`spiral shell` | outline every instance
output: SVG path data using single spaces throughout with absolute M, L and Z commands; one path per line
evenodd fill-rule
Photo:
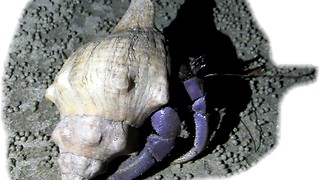
M 154 110 L 167 103 L 168 98 L 167 66 L 169 60 L 164 46 L 162 34 L 154 28 L 153 15 L 153 9 L 151 5 L 141 4 L 142 0 L 136 0 L 123 18 L 115 28 L 113 32 L 105 39 L 89 43 L 79 49 L 68 58 L 60 71 L 55 78 L 54 82 L 48 89 L 45 96 L 58 107 L 61 117 L 67 116 L 86 115 L 104 117 L 110 120 L 117 121 L 124 121 L 134 127 L 139 127 L 143 122 Z M 136 5 L 140 7 L 138 12 Z M 141 6 L 146 8 L 141 10 Z
M 157 109 L 167 103 L 169 98 L 167 77 L 170 65 L 164 42 L 164 36 L 154 27 L 154 11 L 152 2 L 148 0 L 132 0 L 128 10 L 110 35 L 103 39 L 89 43 L 80 48 L 67 59 L 59 73 L 57 74 L 53 83 L 47 90 L 46 97 L 56 105 L 60 113 L 61 120 L 53 132 L 52 137 L 60 149 L 59 163 L 62 174 L 62 179 L 71 179 L 92 178 L 115 157 L 130 152 L 129 138 L 133 137 L 130 129 L 141 126 L 146 118 Z

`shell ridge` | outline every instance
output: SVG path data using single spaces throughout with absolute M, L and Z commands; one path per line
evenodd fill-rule
M 130 86 L 128 90 L 129 91 L 130 91 L 135 88 L 137 82 L 136 81 L 136 73 L 138 72 L 135 72 L 137 68 L 138 67 L 134 66 L 134 62 L 137 58 L 135 53 L 135 49 L 134 47 L 136 43 L 138 36 L 135 34 L 131 34 L 130 39 L 131 39 L 130 44 L 127 51 L 128 51 L 128 57 L 127 61 L 128 65 L 128 75 L 127 75 L 130 82 L 129 81 Z
M 129 76 L 133 77 L 134 81 L 134 86 L 136 87 L 133 87 L 134 90 L 135 91 L 130 93 L 135 95 L 134 96 L 128 100 L 131 101 L 128 103 L 132 104 L 136 104 L 134 103 L 137 102 L 138 94 L 139 90 L 139 76 L 140 70 L 139 66 L 140 62 L 137 57 L 136 55 L 134 46 L 135 46 L 137 42 L 137 38 L 138 38 L 136 34 L 135 34 L 130 45 L 130 52 L 129 50 L 130 55 L 128 56 L 129 58 L 129 64 L 130 62 L 129 69 L 130 67 L 129 72 L 132 74 Z M 130 112 L 129 114 L 134 115 L 134 113 L 135 113 L 133 108 L 129 108 Z M 138 63 L 138 67 L 137 65 Z M 135 121 L 134 119 L 133 121 Z M 132 67 L 133 66 L 135 67 Z
M 103 92 L 102 95 L 102 99 L 104 99 L 107 101 L 103 101 L 102 104 L 104 111 L 107 111 L 106 107 L 107 108 L 108 108 L 107 104 L 104 104 L 109 101 L 109 99 L 107 95 L 107 87 L 106 89 L 107 85 L 108 87 L 106 79 L 108 78 L 108 73 L 106 72 L 109 72 L 111 66 L 109 66 L 106 64 L 110 62 L 107 59 L 104 67 L 103 65 L 103 71 L 101 72 L 105 72 L 103 74 L 103 83 L 101 92 Z M 106 44 L 106 48 L 107 50 L 110 46 L 110 43 L 106 43 L 105 46 Z
M 103 59 L 101 66 L 100 64 L 97 70 L 96 78 L 99 78 L 99 74 L 101 78 L 102 79 L 100 83 L 101 83 L 101 88 L 103 88 L 99 91 L 104 92 L 105 92 L 105 87 L 106 85 L 104 80 L 108 71 L 106 70 L 107 68 L 108 60 L 103 57 L 101 57 L 101 54 L 100 51 L 97 55 L 99 59 Z M 101 111 L 105 112 L 106 110 L 106 104 L 105 106 L 104 101 L 101 101 L 101 99 L 105 99 L 105 93 L 95 93 L 96 97 L 97 95 L 96 99 L 100 101 L 100 106 Z M 103 52 L 102 53 L 104 53 L 104 49 L 107 49 L 109 44 L 107 43 L 103 43 L 101 44 Z
M 75 57 L 72 58 L 67 59 L 67 61 L 70 59 L 70 60 L 74 60 L 72 65 L 68 74 L 68 81 L 71 88 L 73 90 L 72 93 L 69 94 L 72 95 L 75 97 L 79 97 L 79 95 L 72 82 L 73 76 L 71 72 L 74 72 L 76 68 L 78 63 L 79 63 L 82 58 L 80 57 L 82 57 L 84 53 L 88 48 L 91 44 L 92 43 L 88 43 L 88 44 L 84 46 L 81 50 L 82 51 L 77 51 L 73 54 L 75 54 Z M 82 104 L 80 98 L 74 98 L 78 105 Z
M 95 112 L 96 110 L 99 114 L 99 106 L 95 103 L 99 101 L 97 101 L 92 97 L 90 92 L 89 91 L 88 86 L 91 82 L 92 84 L 92 78 L 87 77 L 92 75 L 92 73 L 88 73 L 92 71 L 89 71 L 90 64 L 95 64 L 93 63 L 89 63 L 90 61 L 94 62 L 93 57 L 95 54 L 95 53 L 100 45 L 101 42 L 100 41 L 96 43 L 94 47 L 90 53 L 89 57 L 84 66 L 85 68 L 84 72 L 86 72 L 82 79 L 82 83 L 84 84 L 84 87 L 91 101 L 94 104 L 95 108 Z
M 66 91 L 67 89 L 71 90 L 73 89 L 71 84 L 70 83 L 70 73 L 74 68 L 76 66 L 78 57 L 82 54 L 85 48 L 79 49 L 79 51 L 75 51 L 65 62 L 68 62 L 60 69 L 63 69 L 63 71 L 61 71 L 57 74 L 56 79 L 59 83 L 62 79 L 65 83 L 62 83 L 65 86 L 61 86 L 61 83 L 60 83 L 54 85 L 55 93 L 60 95 L 55 95 L 55 98 L 58 98 L 56 102 L 57 102 L 57 106 L 60 107 L 59 110 L 63 116 L 64 115 L 67 113 L 63 111 L 63 110 L 67 111 L 68 107 L 72 107 L 72 105 L 70 102 L 79 102 L 78 98 L 75 97 L 74 93 L 69 93 L 71 94 L 67 95 L 61 91 L 63 90 Z M 63 96 L 69 100 L 63 101 Z M 59 103 L 61 102 L 65 102 L 66 103 Z M 66 76 L 65 78 L 63 77 Z
M 108 58 L 112 57 L 111 62 L 111 67 L 108 79 L 108 85 L 111 89 L 111 91 L 107 93 L 111 93 L 111 95 L 106 97 L 110 97 L 110 101 L 105 101 L 108 103 L 113 102 L 113 104 L 107 104 L 107 108 L 113 108 L 105 111 L 112 111 L 109 113 L 115 113 L 117 118 L 120 118 L 117 120 L 125 120 L 124 113 L 125 115 L 125 113 L 121 111 L 121 105 L 123 93 L 123 88 L 122 90 L 123 83 L 126 83 L 126 77 L 124 77 L 122 73 L 123 69 L 117 70 L 118 68 L 116 67 L 121 67 L 121 64 L 125 55 L 123 51 L 124 49 L 123 44 L 126 43 L 126 39 L 118 37 L 115 37 L 111 47 L 111 49 L 115 49 L 115 51 L 110 52 L 113 54 Z M 115 84 L 115 80 L 116 81 L 120 79 L 123 82 L 118 82 L 121 84 Z M 104 89 L 108 91 L 109 88 Z
M 107 62 L 111 65 L 106 65 L 104 69 L 105 69 L 104 72 L 108 72 L 109 73 L 104 73 L 105 77 L 104 78 L 103 93 L 103 99 L 105 99 L 103 107 L 104 107 L 105 111 L 109 111 L 110 110 L 108 104 L 105 103 L 110 102 L 112 102 L 112 96 L 111 98 L 108 94 L 110 93 L 109 90 L 111 78 L 110 76 L 111 68 L 112 67 L 114 66 L 113 61 L 112 59 L 110 63 L 110 61 L 111 60 L 107 59 Z M 114 48 L 114 44 L 116 43 L 108 43 L 106 49 Z M 111 41 L 117 41 L 117 38 L 112 37 L 111 36 L 109 40 L 108 38 L 108 42 Z M 115 53 L 116 52 L 110 52 L 112 53 L 112 57 L 114 57 Z M 106 52 L 109 53 L 109 52 L 110 51 Z M 105 57 L 108 58 L 109 58 L 110 57 Z
M 146 99 L 150 99 L 148 98 L 152 97 L 152 93 L 150 96 L 151 86 L 149 85 L 150 83 L 149 70 L 150 68 L 149 55 L 147 55 L 147 61 L 146 59 L 147 65 L 145 75 L 146 76 L 144 80 L 147 85 L 147 87 L 146 91 L 143 92 L 143 96 L 141 97 L 140 102 L 141 104 L 141 100 Z M 148 103 L 145 103 L 144 107 L 140 107 L 140 111 L 138 117 L 138 118 L 142 119 L 143 117 L 141 116 L 145 113 L 142 113 L 151 106 L 149 106 L 150 101 L 146 102 Z M 139 58 L 139 61 L 144 61 L 144 59 L 143 58 Z M 151 97 L 148 97 L 149 96 Z
M 88 63 L 88 55 L 90 56 L 92 50 L 95 46 L 96 44 L 94 41 L 93 43 L 89 43 L 88 46 L 85 47 L 83 53 L 80 54 L 76 59 L 75 64 L 70 71 L 71 72 L 81 73 L 82 74 L 77 74 L 69 73 L 68 77 L 68 81 L 69 81 L 75 95 L 78 102 L 77 106 L 80 106 L 78 112 L 76 112 L 77 114 L 80 112 L 86 112 L 85 109 L 88 109 L 84 106 L 88 103 L 84 102 L 86 101 L 86 99 L 84 95 L 81 91 L 84 87 L 85 89 L 85 85 L 83 81 L 84 75 L 85 72 L 81 69 L 79 69 L 82 65 L 85 69 L 85 67 L 83 63 Z M 84 53 L 88 51 L 88 49 L 90 53 Z M 80 114 L 78 115 L 83 115 L 84 113 Z M 85 62 L 82 61 L 86 60 L 85 61 Z M 81 83 L 79 81 L 80 79 Z

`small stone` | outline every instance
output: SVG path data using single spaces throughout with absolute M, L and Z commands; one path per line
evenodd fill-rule
M 271 132 L 266 132 L 262 135 L 266 137 L 267 137 L 271 136 Z
M 27 137 L 21 137 L 20 139 L 22 142 L 26 142 L 27 141 Z
M 46 165 L 46 161 L 42 160 L 41 160 L 39 165 L 41 166 L 45 166 Z
M 26 131 L 25 133 L 25 137 L 29 137 L 31 134 L 31 132 L 30 131 Z
M 219 167 L 219 169 L 226 169 L 228 166 L 225 164 L 221 164 Z
M 191 179 L 195 176 L 193 174 L 189 173 L 186 174 L 186 179 Z
M 57 157 L 59 156 L 59 151 L 53 151 L 52 154 L 52 156 Z
M 220 158 L 223 160 L 227 160 L 227 156 L 224 154 L 222 154 Z
M 12 143 L 16 140 L 15 139 L 14 137 L 9 137 L 8 141 L 10 142 L 8 143 Z
M 234 129 L 233 127 L 233 132 L 238 132 L 239 130 L 236 126 Z M 242 113 L 242 112 L 241 111 L 241 113 Z
M 237 140 L 233 140 L 232 143 L 232 144 L 236 146 L 240 144 L 241 143 Z
M 29 135 L 27 141 L 31 141 L 35 139 L 35 136 L 33 135 Z
M 174 175 L 173 180 L 180 180 L 180 177 L 175 174 Z
M 48 141 L 50 138 L 50 136 L 46 135 L 44 135 L 43 138 L 44 141 Z
M 9 147 L 9 151 L 11 152 L 15 152 L 16 150 L 16 149 L 15 145 L 13 145 Z
M 45 164 L 46 169 L 47 168 L 52 168 L 52 165 L 54 165 L 48 162 Z
M 47 157 L 46 155 L 44 159 L 47 161 L 50 161 L 52 158 L 52 156 L 48 155 Z
M 179 168 L 178 169 L 182 168 L 182 164 L 178 163 L 179 164 L 175 164 L 175 168 Z
M 22 161 L 26 159 L 26 156 L 22 154 L 19 154 L 17 157 L 17 161 Z
M 245 159 L 244 156 L 240 155 L 242 156 L 239 156 L 239 161 L 243 161 Z
M 21 145 L 17 145 L 16 148 L 17 151 L 22 151 L 23 150 L 23 146 Z
M 155 180 L 159 180 L 163 179 L 163 176 L 161 175 L 156 175 L 155 178 Z

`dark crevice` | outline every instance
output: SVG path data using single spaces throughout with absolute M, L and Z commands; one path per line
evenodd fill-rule
M 236 50 L 229 37 L 222 33 L 216 29 L 213 17 L 213 9 L 216 5 L 212 0 L 203 0 L 200 4 L 198 1 L 186 0 L 179 10 L 176 18 L 168 27 L 164 29 L 164 35 L 166 39 L 171 59 L 170 96 L 170 100 L 169 105 L 177 109 L 180 119 L 185 123 L 185 128 L 191 135 L 187 138 L 178 138 L 175 146 L 168 157 L 154 166 L 140 177 L 142 179 L 153 175 L 169 166 L 171 162 L 192 148 L 195 128 L 191 108 L 192 103 L 183 86 L 182 79 L 178 78 L 184 73 L 180 71 L 181 66 L 190 65 L 190 60 L 201 57 L 203 62 L 198 65 L 202 66 L 196 75 L 204 80 L 204 87 L 207 98 L 208 112 L 210 117 L 209 122 L 209 134 L 216 133 L 208 144 L 208 148 L 194 160 L 202 157 L 213 151 L 218 144 L 222 144 L 227 141 L 232 130 L 239 125 L 240 119 L 239 114 L 247 107 L 252 93 L 248 81 L 241 77 L 215 76 L 205 77 L 209 74 L 242 74 L 247 63 L 237 58 Z M 221 117 L 220 110 L 224 110 L 225 115 Z

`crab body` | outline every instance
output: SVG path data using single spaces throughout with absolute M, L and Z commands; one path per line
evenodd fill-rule
M 150 135 L 143 150 L 137 155 L 131 155 L 109 179 L 131 179 L 140 175 L 158 161 L 162 160 L 170 151 L 173 147 L 175 138 L 180 132 L 180 122 L 176 112 L 168 106 L 159 110 L 162 106 L 166 105 L 169 99 L 168 86 L 168 77 L 170 70 L 170 59 L 166 49 L 163 36 L 154 26 L 154 14 L 153 5 L 150 0 L 132 0 L 128 10 L 110 35 L 103 39 L 86 44 L 71 55 L 65 62 L 62 68 L 55 78 L 53 83 L 46 92 L 46 97 L 56 105 L 60 113 L 61 120 L 53 131 L 52 138 L 59 147 L 60 153 L 58 161 L 60 166 L 62 179 L 66 180 L 73 179 L 91 179 L 105 170 L 111 160 L 118 156 L 133 153 L 136 149 L 136 131 L 151 114 L 152 125 L 157 134 Z M 180 163 L 190 160 L 203 150 L 206 140 L 207 118 L 206 113 L 205 98 L 200 80 L 195 77 L 185 81 L 186 89 L 194 103 L 193 108 L 197 131 L 195 143 L 195 147 L 188 153 L 175 162 Z

